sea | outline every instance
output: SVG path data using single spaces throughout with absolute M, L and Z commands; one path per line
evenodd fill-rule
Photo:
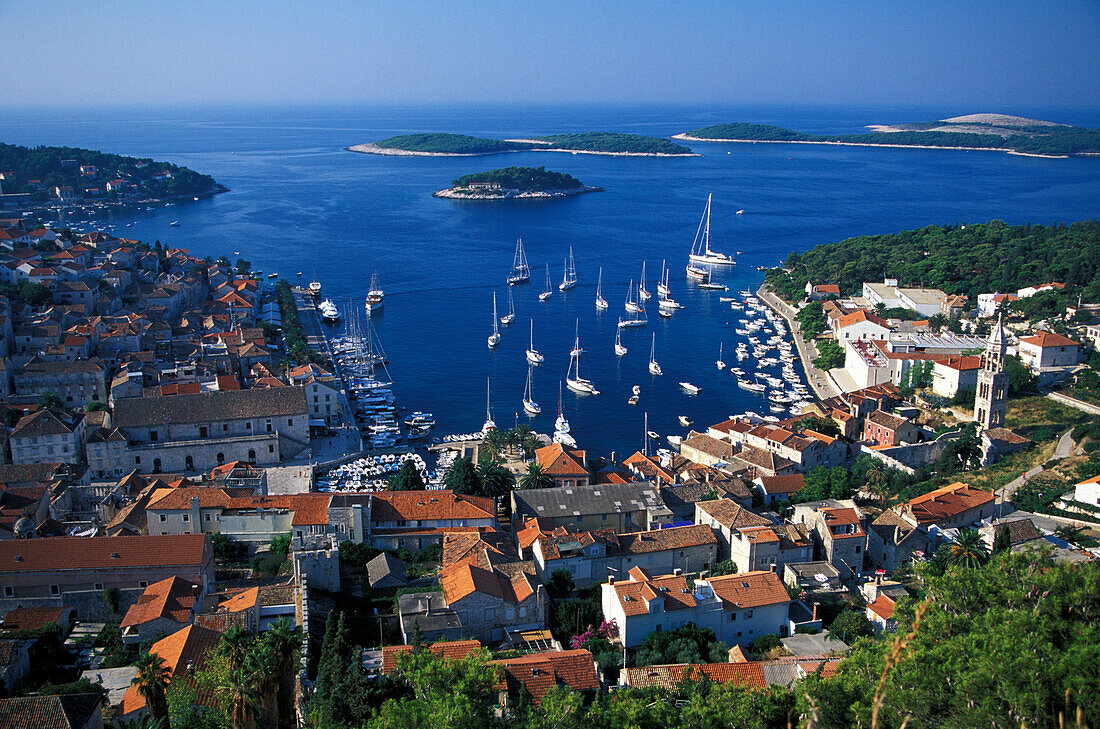
M 942 118 L 982 110 L 909 107 L 868 108 L 692 106 L 329 106 L 6 110 L 0 118 L 0 142 L 76 146 L 170 161 L 211 175 L 230 192 L 168 207 L 114 210 L 90 221 L 77 215 L 64 222 L 83 228 L 104 227 L 121 236 L 190 249 L 193 254 L 248 259 L 255 267 L 304 285 L 316 276 L 327 298 L 359 311 L 374 270 L 386 293 L 384 310 L 373 318 L 401 406 L 436 414 L 436 434 L 476 432 L 486 418 L 486 387 L 493 419 L 503 428 L 522 422 L 541 432 L 551 432 L 576 330 L 583 348 L 580 370 L 601 392 L 583 397 L 562 388 L 561 406 L 580 445 L 592 454 L 626 456 L 644 444 L 644 422 L 661 437 L 688 432 L 677 421 L 684 414 L 700 428 L 746 410 L 768 413 L 766 400 L 737 387 L 734 377 L 716 367 L 720 347 L 733 365 L 738 314 L 718 298 L 758 287 L 764 275 L 756 270 L 822 243 L 931 225 L 1003 220 L 1012 224 L 1070 222 L 1100 215 L 1100 158 L 1044 159 L 993 152 L 774 144 L 689 144 L 701 157 L 668 158 L 527 152 L 484 157 L 386 157 L 347 152 L 345 147 L 402 133 L 440 131 L 506 138 L 565 132 L 612 131 L 665 136 L 712 124 L 746 120 L 818 133 L 858 132 L 866 125 Z M 462 174 L 513 165 L 564 171 L 606 191 L 563 199 L 495 202 L 436 199 L 431 194 Z M 654 299 L 648 303 L 649 326 L 622 332 L 628 354 L 616 358 L 612 346 L 631 278 L 637 283 L 644 261 L 651 292 L 664 260 L 668 262 L 672 296 L 685 306 L 670 319 L 659 319 Z M 731 293 L 700 290 L 686 281 L 685 263 L 708 195 L 713 195 L 712 248 L 736 255 L 737 266 L 714 272 Z M 509 308 L 507 277 L 517 238 L 522 238 L 532 269 L 532 283 L 512 288 L 516 318 L 495 350 L 487 347 L 494 291 L 501 315 Z M 996 111 L 1100 128 L 1100 110 L 1003 109 Z M 522 409 L 530 326 L 546 362 L 533 370 L 533 394 L 543 413 L 531 418 Z M 580 283 L 567 293 L 555 289 L 571 249 Z M 539 303 L 548 265 L 555 288 L 549 302 Z M 593 306 L 600 269 L 608 311 Z M 647 369 L 651 345 L 665 374 L 653 377 Z M 634 384 L 643 391 L 636 407 L 626 404 Z M 681 380 L 702 388 L 695 396 L 682 391 Z M 867 280 L 879 280 L 891 271 L 867 270 Z

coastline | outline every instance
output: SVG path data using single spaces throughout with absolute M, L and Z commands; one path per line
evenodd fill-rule
M 798 353 L 807 382 L 817 397 L 819 402 L 841 393 L 829 374 L 818 369 L 813 363 L 809 350 L 817 348 L 802 337 L 799 323 L 793 315 L 784 310 L 784 306 L 791 308 L 777 296 L 767 289 L 766 283 L 762 282 L 756 292 L 756 296 L 767 306 L 783 318 L 787 325 L 788 331 Z
M 1070 155 L 1049 155 L 1021 152 L 1003 148 L 926 145 L 882 144 L 851 142 L 800 140 L 765 140 L 714 138 L 699 138 L 683 134 L 672 135 L 671 139 L 694 142 L 788 144 L 826 145 L 839 146 L 870 147 L 913 149 L 976 151 L 1000 152 L 1018 156 L 1025 156 L 1049 159 L 1068 159 Z
M 674 154 L 634 152 L 616 152 L 585 150 L 578 150 L 549 147 L 540 147 L 528 149 L 470 153 L 434 152 L 423 152 L 380 147 L 374 143 L 364 143 L 345 147 L 345 151 L 367 154 L 390 156 L 437 157 L 473 157 L 524 152 L 550 152 L 597 155 L 619 157 L 649 157 L 676 158 L 702 156 L 698 153 Z M 531 142 L 539 144 L 550 144 L 546 142 L 518 139 L 503 141 Z
M 61 202 L 33 203 L 23 208 L 38 211 L 67 211 L 75 209 L 97 209 L 120 208 L 165 203 L 176 203 L 189 201 L 194 198 L 205 199 L 230 191 L 227 186 L 217 183 L 203 192 L 151 198 L 116 200 L 83 200 L 66 203 Z
M 491 194 L 476 192 L 462 192 L 463 188 L 450 188 L 433 192 L 432 196 L 438 198 L 461 200 L 482 200 L 486 201 L 528 199 L 558 199 L 588 193 L 605 191 L 604 188 L 592 186 L 584 186 L 567 190 L 543 191 L 502 190 L 503 194 Z

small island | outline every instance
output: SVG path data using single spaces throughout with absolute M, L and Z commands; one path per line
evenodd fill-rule
M 1051 122 L 1000 114 L 972 114 L 937 121 L 890 125 L 870 125 L 868 133 L 831 135 L 809 134 L 770 125 L 746 123 L 721 124 L 694 130 L 672 137 L 683 141 L 795 143 L 979 150 L 993 150 L 1022 155 L 1061 158 L 1072 156 L 1100 156 L 1100 130 L 1077 127 Z
M 4 205 L 18 205 L 24 207 L 100 206 L 138 204 L 207 196 L 228 190 L 208 175 L 198 173 L 186 167 L 147 158 L 137 158 L 80 148 L 47 146 L 29 147 L 0 143 L 0 186 Z
M 548 171 L 541 167 L 509 167 L 464 175 L 452 181 L 452 187 L 432 193 L 434 197 L 468 200 L 487 200 L 557 198 L 592 192 L 603 191 L 603 188 L 586 186 L 573 176 L 566 173 Z
M 394 136 L 374 143 L 359 144 L 345 148 L 350 151 L 371 154 L 402 156 L 474 156 L 512 152 L 561 152 L 623 156 L 699 156 L 688 148 L 666 139 L 632 134 L 601 132 L 547 135 L 521 139 L 500 140 L 447 133 L 423 133 Z

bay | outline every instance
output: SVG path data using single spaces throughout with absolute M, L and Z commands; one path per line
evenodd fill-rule
M 687 284 L 683 266 L 708 193 L 713 193 L 713 246 L 726 252 L 740 251 L 736 268 L 715 277 L 734 291 L 759 285 L 758 265 L 773 265 L 790 252 L 855 235 L 883 233 L 934 224 L 1004 220 L 1010 224 L 1068 222 L 1100 215 L 1100 159 L 1051 160 L 982 152 L 765 144 L 694 144 L 694 158 L 622 158 L 577 154 L 521 153 L 475 158 L 380 157 L 343 151 L 349 145 L 414 131 L 446 131 L 505 138 L 600 129 L 663 136 L 726 121 L 755 121 L 818 133 L 856 132 L 865 124 L 921 120 L 974 111 L 912 108 L 468 107 L 401 107 L 16 110 L 0 119 L 0 139 L 9 143 L 72 145 L 172 161 L 212 175 L 232 191 L 207 200 L 150 210 L 112 212 L 101 221 L 119 235 L 188 248 L 197 255 L 243 257 L 265 271 L 322 281 L 326 297 L 360 307 L 374 269 L 387 293 L 384 311 L 373 320 L 387 353 L 401 405 L 436 413 L 438 433 L 476 431 L 484 419 L 486 377 L 491 381 L 494 419 L 503 427 L 522 421 L 543 432 L 552 429 L 559 381 L 563 381 L 576 322 L 586 351 L 581 370 L 602 392 L 594 398 L 564 392 L 562 406 L 581 445 L 594 454 L 627 454 L 641 446 L 643 413 L 648 413 L 651 431 L 683 434 L 676 417 L 684 414 L 703 426 L 747 409 L 767 411 L 762 399 L 737 388 L 733 377 L 715 367 L 720 342 L 732 364 L 736 315 L 712 293 Z M 551 201 L 461 202 L 430 197 L 460 174 L 511 165 L 544 165 L 607 191 Z M 659 319 L 651 301 L 648 327 L 623 332 L 629 353 L 620 360 L 611 349 L 629 278 L 637 279 L 644 259 L 651 291 L 663 258 L 671 265 L 673 296 L 686 306 L 670 320 Z M 534 271 L 533 284 L 514 288 L 517 318 L 494 352 L 487 348 L 493 290 L 502 309 L 507 306 L 506 277 L 517 237 L 523 238 Z M 528 419 L 520 404 L 526 372 L 524 356 L 530 319 L 546 363 L 534 371 L 534 393 L 544 414 Z M 556 285 L 572 245 L 580 285 L 543 303 L 536 300 L 548 262 Z M 1009 112 L 1088 126 L 1100 126 L 1100 113 L 1037 109 Z M 651 332 L 665 375 L 653 378 L 646 369 Z M 607 312 L 593 307 L 597 273 L 602 265 Z M 689 397 L 676 384 L 683 379 L 700 385 L 702 393 Z M 625 404 L 634 384 L 643 387 L 638 407 Z M 872 281 L 890 272 L 866 271 Z

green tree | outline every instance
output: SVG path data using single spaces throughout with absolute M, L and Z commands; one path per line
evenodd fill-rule
M 371 729 L 411 729 L 415 727 L 431 727 L 441 729 L 462 729 L 494 725 L 490 710 L 491 700 L 502 669 L 487 662 L 487 652 L 474 653 L 460 660 L 452 661 L 427 651 L 410 651 L 399 656 L 395 675 L 412 692 L 409 698 L 387 700 L 367 725 Z
M 1009 392 L 1012 394 L 1018 394 L 1032 390 L 1035 379 L 1028 368 L 1022 362 L 1018 356 L 1014 355 L 1007 355 L 1004 361 L 1004 370 L 1009 379 Z
M 871 634 L 870 625 L 863 611 L 856 609 L 844 609 L 833 619 L 828 628 L 831 635 L 849 644 L 853 642 L 859 637 Z
M 141 655 L 136 663 L 137 673 L 131 681 L 131 685 L 135 686 L 139 694 L 145 702 L 148 712 L 154 719 L 161 720 L 168 726 L 168 707 L 166 695 L 166 690 L 171 679 L 171 670 L 161 656 L 147 651 Z
M 36 404 L 39 409 L 63 408 L 63 403 L 59 396 L 54 392 L 47 392 L 39 398 Z
M 519 482 L 519 487 L 525 490 L 550 488 L 554 487 L 555 483 L 553 476 L 545 471 L 541 465 L 536 462 L 533 462 L 528 465 L 527 471 Z
M 479 475 L 470 459 L 459 455 L 445 471 L 443 482 L 445 487 L 461 494 L 475 494 L 480 493 L 482 488 Z
M 1011 533 L 1007 525 L 1001 525 L 996 529 L 996 533 L 992 547 L 992 554 L 995 555 L 1004 552 L 1010 551 L 1012 546 Z
M 300 627 L 294 626 L 287 618 L 281 618 L 273 624 L 262 638 L 270 646 L 274 659 L 275 679 L 277 684 L 276 699 L 278 722 L 279 729 L 292 729 L 295 725 L 295 680 L 298 672 L 299 658 L 303 640 Z
M 508 496 L 517 484 L 514 474 L 498 462 L 483 458 L 478 465 L 478 474 L 481 490 L 479 495 L 497 499 Z
M 486 457 L 493 459 L 499 458 L 506 443 L 507 437 L 504 432 L 496 428 L 492 428 L 484 434 L 480 448 L 484 450 L 484 453 L 479 453 L 479 459 Z
M 412 461 L 407 459 L 403 461 L 398 472 L 388 479 L 388 488 L 392 491 L 414 491 L 425 490 L 426 486 L 420 473 Z
M 109 409 L 107 403 L 102 402 L 97 400 L 91 400 L 87 405 L 85 409 L 86 412 L 91 412 L 104 411 Z
M 972 528 L 965 528 L 960 531 L 955 541 L 946 546 L 946 560 L 948 564 L 960 566 L 969 569 L 973 569 L 983 565 L 989 560 L 989 550 L 979 532 Z
M 833 340 L 825 340 L 818 343 L 818 348 L 819 356 L 812 361 L 814 365 L 823 370 L 828 370 L 843 367 L 845 360 L 845 354 L 843 349 Z

